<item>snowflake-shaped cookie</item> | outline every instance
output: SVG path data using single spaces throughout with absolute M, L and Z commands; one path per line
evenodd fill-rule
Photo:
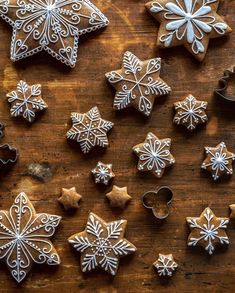
M 231 175 L 233 174 L 233 170 L 232 166 L 233 162 L 235 159 L 235 154 L 228 151 L 226 146 L 224 142 L 219 143 L 216 147 L 205 147 L 205 151 L 207 156 L 203 163 L 202 162 L 201 168 L 210 171 L 212 175 L 212 178 L 215 180 L 219 179 L 222 175 Z
M 48 107 L 44 100 L 41 97 L 41 85 L 37 84 L 30 86 L 24 81 L 21 80 L 18 84 L 16 90 L 11 92 L 7 94 L 8 102 L 11 103 L 11 108 L 10 110 L 11 116 L 23 116 L 26 120 L 30 122 L 34 122 L 35 118 L 35 113 L 38 112 L 45 110 Z
M 0 259 L 4 260 L 10 271 L 12 276 L 17 282 L 21 282 L 26 276 L 32 267 L 34 263 L 41 264 L 46 263 L 49 265 L 56 265 L 60 264 L 60 258 L 50 240 L 54 233 L 56 228 L 61 220 L 60 216 L 53 215 L 45 213 L 36 214 L 35 210 L 25 193 L 20 193 L 15 199 L 15 200 L 9 211 L 0 211 Z
M 132 53 L 127 51 L 124 55 L 123 64 L 123 68 L 119 70 L 110 72 L 106 74 L 108 80 L 116 90 L 116 93 L 113 105 L 114 109 L 119 110 L 132 106 L 145 115 L 149 116 L 152 110 L 154 101 L 157 96 L 168 94 L 172 89 L 159 77 L 160 73 L 161 65 L 161 58 L 156 58 L 145 61 L 141 61 Z
M 186 220 L 190 228 L 191 232 L 188 238 L 188 246 L 201 246 L 211 255 L 214 251 L 216 246 L 229 245 L 229 240 L 226 231 L 229 222 L 229 218 L 217 218 L 208 206 L 202 213 L 199 218 L 187 217 Z
M 13 33 L 11 45 L 11 59 L 14 61 L 36 54 L 40 51 L 44 50 L 57 59 L 69 66 L 74 67 L 76 62 L 78 44 L 80 35 L 96 30 L 108 25 L 108 19 L 88 0 L 43 0 L 39 1 L 35 0 L 27 0 L 23 1 L 17 0 L 8 0 L 0 2 L 0 16 L 13 27 Z
M 167 138 L 159 140 L 154 134 L 150 132 L 147 135 L 144 143 L 139 144 L 133 147 L 133 151 L 136 153 L 139 158 L 138 165 L 138 171 L 149 171 L 155 175 L 156 177 L 161 178 L 165 170 L 165 168 L 170 166 L 174 164 L 175 160 L 171 153 L 170 154 L 171 139 Z
M 175 262 L 172 254 L 165 255 L 161 254 L 159 254 L 159 256 L 157 260 L 153 263 L 153 265 L 157 270 L 159 276 L 164 276 L 171 277 L 178 266 L 176 262 Z
M 231 32 L 232 30 L 224 21 L 222 17 L 216 13 L 220 0 L 153 0 L 145 5 L 155 19 L 160 22 L 160 26 L 158 36 L 158 46 L 161 48 L 168 47 L 172 47 L 180 45 L 184 45 L 188 51 L 194 55 L 199 61 L 203 60 L 206 54 L 210 38 L 217 38 L 225 35 Z
M 88 153 L 92 148 L 96 146 L 107 147 L 108 145 L 107 132 L 112 128 L 114 124 L 101 118 L 99 111 L 97 107 L 94 107 L 86 113 L 82 114 L 78 113 L 71 113 L 72 124 L 72 128 L 66 134 L 67 138 L 73 140 L 77 141 L 80 145 L 83 153 Z
M 105 185 L 108 185 L 111 179 L 113 179 L 115 176 L 114 172 L 112 170 L 112 164 L 105 164 L 99 161 L 97 164 L 97 166 L 93 169 L 91 171 L 94 177 L 95 181 L 95 183 L 101 183 Z
M 174 106 L 176 113 L 174 117 L 173 122 L 176 124 L 181 124 L 185 126 L 188 130 L 193 131 L 199 123 L 200 124 L 205 123 L 207 120 L 207 116 L 205 111 L 207 107 L 207 102 L 197 100 L 196 98 L 191 95 L 189 95 L 182 101 L 181 101 L 174 103 Z
M 118 269 L 119 263 L 119 258 L 130 254 L 136 251 L 136 247 L 122 236 L 124 236 L 127 220 L 120 220 L 107 223 L 93 213 L 90 213 L 88 219 L 85 231 L 75 234 L 68 239 L 69 243 L 78 251 L 81 253 L 81 266 L 83 272 L 87 272 L 99 267 L 115 276 Z

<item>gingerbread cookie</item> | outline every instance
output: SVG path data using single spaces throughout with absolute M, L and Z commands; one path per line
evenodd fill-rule
M 94 177 L 95 183 L 100 183 L 106 185 L 108 185 L 110 182 L 115 176 L 114 172 L 112 170 L 112 164 L 105 164 L 99 161 L 94 169 L 91 170 L 91 174 L 92 173 Z
M 79 40 L 79 36 L 99 29 L 108 25 L 108 19 L 102 14 L 100 10 L 88 0 L 69 0 L 71 1 L 62 0 L 58 1 L 54 0 L 49 1 L 45 0 L 38 1 L 36 0 L 24 0 L 26 1 L 11 0 L 1 2 L 1 7 L 0 16 L 13 27 L 13 32 L 11 46 L 11 60 L 16 61 L 33 55 L 43 50 L 50 54 L 53 57 L 69 66 L 74 67 L 77 59 L 77 52 Z
M 109 143 L 108 144 L 107 132 L 112 128 L 114 124 L 112 122 L 102 119 L 99 111 L 98 107 L 94 107 L 87 112 L 83 114 L 74 112 L 75 113 L 71 113 L 72 124 L 72 128 L 66 134 L 67 138 L 73 140 L 77 141 L 80 145 L 83 153 L 88 153 L 93 147 L 98 146 L 103 147 L 107 147 Z
M 235 159 L 235 154 L 228 151 L 226 146 L 224 142 L 219 143 L 216 147 L 205 147 L 206 157 L 206 158 L 203 163 L 202 162 L 201 168 L 207 170 L 212 173 L 212 178 L 215 180 L 219 179 L 222 175 L 231 175 L 233 174 L 233 170 L 232 166 L 233 162 Z
M 112 275 L 116 275 L 118 269 L 119 263 L 119 258 L 130 254 L 136 251 L 136 247 L 126 239 L 122 237 L 124 237 L 127 221 L 125 220 L 119 220 L 107 223 L 99 217 L 93 213 L 90 213 L 88 219 L 86 227 L 84 231 L 80 233 L 76 233 L 68 239 L 69 242 L 77 251 L 81 253 L 81 267 L 83 272 L 87 272 L 93 270 L 98 267 L 101 268 Z
M 168 94 L 172 89 L 159 77 L 161 68 L 161 58 L 156 58 L 145 61 L 140 60 L 132 53 L 127 51 L 124 55 L 123 61 L 123 65 L 122 69 L 116 71 L 112 71 L 106 74 L 107 79 L 116 90 L 116 93 L 114 101 L 113 106 L 115 110 L 120 110 L 132 106 L 144 115 L 149 116 L 152 110 L 155 98 L 159 96 Z
M 16 197 L 14 202 L 9 211 L 0 211 L 0 259 L 4 260 L 10 271 L 13 278 L 19 283 L 24 279 L 32 267 L 34 263 L 41 264 L 45 263 L 49 265 L 56 265 L 60 264 L 60 258 L 50 240 L 54 233 L 56 228 L 60 224 L 61 217 L 45 213 L 41 213 L 37 214 L 32 204 L 25 193 L 22 192 Z
M 158 139 L 152 132 L 148 133 L 144 142 L 133 147 L 134 153 L 139 157 L 138 166 L 138 170 L 142 172 L 149 171 L 157 177 L 161 178 L 165 170 L 165 168 L 170 166 L 174 164 L 175 160 L 170 151 L 171 143 L 171 139 L 167 138 L 163 139 Z
M 159 254 L 159 256 L 157 260 L 153 263 L 153 265 L 157 270 L 159 276 L 168 277 L 172 277 L 172 276 L 174 272 L 178 266 L 176 262 L 175 262 L 172 254 L 165 255 L 163 254 Z
M 128 194 L 127 189 L 127 187 L 119 187 L 115 185 L 113 185 L 112 191 L 111 191 L 105 195 L 108 199 L 110 203 L 110 206 L 116 208 L 124 209 L 126 205 L 131 199 L 132 197 Z
M 208 103 L 204 101 L 200 101 L 198 100 L 190 94 L 189 96 L 188 96 L 182 101 L 174 103 L 174 108 L 176 113 L 173 120 L 174 123 L 179 125 L 180 124 L 185 126 L 188 130 L 193 131 L 199 123 L 200 124 L 205 123 L 207 120 L 207 116 L 205 111 Z
M 35 113 L 45 110 L 48 107 L 44 100 L 42 99 L 41 94 L 41 85 L 37 84 L 30 86 L 24 81 L 21 80 L 18 84 L 16 90 L 11 92 L 7 94 L 8 102 L 11 103 L 11 107 L 10 112 L 12 117 L 21 116 L 27 120 L 29 122 L 34 122 L 35 118 Z
M 233 31 L 218 13 L 217 15 L 217 11 L 220 0 L 154 0 L 146 4 L 147 9 L 151 14 L 160 24 L 158 35 L 157 45 L 161 48 L 172 47 L 183 45 L 194 57 L 200 61 L 202 61 L 206 54 L 210 38 L 216 38 L 221 37 Z
M 229 218 L 217 218 L 208 206 L 202 213 L 199 217 L 187 217 L 186 220 L 190 228 L 191 232 L 188 238 L 188 246 L 202 246 L 211 256 L 214 251 L 216 246 L 229 245 L 229 240 L 226 231 L 229 222 Z
M 235 218 L 235 204 L 231 204 L 229 207 L 231 213 L 230 214 L 230 218 L 234 220 Z
M 62 193 L 60 197 L 58 198 L 58 202 L 62 204 L 65 210 L 69 210 L 76 209 L 79 207 L 79 203 L 82 197 L 79 193 L 78 194 L 75 187 L 73 187 L 69 189 L 63 188 L 62 189 Z

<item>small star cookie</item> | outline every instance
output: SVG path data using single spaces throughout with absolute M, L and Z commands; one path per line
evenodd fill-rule
M 154 101 L 156 97 L 167 94 L 171 92 L 171 88 L 160 78 L 161 62 L 161 58 L 156 58 L 145 61 L 140 60 L 132 53 L 127 51 L 124 55 L 123 61 L 123 65 L 122 69 L 116 71 L 112 71 L 106 74 L 106 76 L 110 84 L 116 89 L 116 93 L 114 101 L 113 106 L 115 110 L 120 110 L 132 106 L 144 115 L 149 116 L 152 110 Z
M 235 204 L 231 204 L 229 207 L 230 211 L 231 211 L 230 216 L 230 218 L 234 220 L 235 218 Z
M 34 122 L 36 116 L 35 113 L 45 110 L 48 107 L 44 100 L 42 99 L 41 94 L 41 85 L 37 84 L 30 86 L 24 81 L 20 80 L 18 84 L 16 90 L 11 92 L 7 94 L 8 102 L 11 103 L 11 107 L 10 112 L 11 116 L 18 117 L 16 116 L 21 116 L 27 120 L 29 122 Z
M 167 138 L 159 140 L 152 132 L 148 133 L 144 142 L 133 147 L 134 153 L 139 157 L 138 166 L 138 170 L 142 172 L 149 171 L 157 177 L 160 178 L 162 177 L 166 167 L 168 167 L 174 164 L 175 160 L 170 151 L 171 143 L 171 139 Z
M 191 232 L 188 238 L 188 246 L 200 246 L 204 248 L 211 256 L 214 251 L 216 246 L 229 245 L 229 240 L 226 231 L 229 222 L 229 218 L 217 218 L 210 208 L 208 206 L 202 213 L 199 217 L 187 217 L 186 220 L 190 228 Z
M 207 170 L 212 173 L 212 178 L 215 180 L 219 179 L 222 175 L 231 175 L 233 174 L 233 170 L 232 166 L 233 162 L 235 159 L 235 154 L 228 151 L 226 146 L 224 142 L 219 143 L 216 147 L 205 147 L 206 157 L 206 158 L 203 163 L 202 162 L 201 168 Z
M 65 210 L 77 209 L 79 206 L 79 204 L 78 204 L 82 197 L 80 194 L 78 194 L 75 187 L 73 187 L 69 189 L 63 188 L 62 189 L 62 193 L 60 197 L 58 198 L 59 204 L 60 202 L 63 206 Z
M 176 113 L 173 120 L 174 123 L 179 125 L 180 124 L 185 126 L 188 130 L 192 131 L 197 128 L 195 127 L 199 124 L 205 123 L 207 120 L 207 116 L 205 111 L 207 107 L 207 102 L 197 100 L 197 99 L 190 94 L 190 95 L 186 97 L 183 101 L 181 101 L 174 103 L 174 108 Z
M 112 170 L 112 164 L 105 164 L 99 161 L 97 164 L 97 166 L 93 169 L 91 171 L 94 177 L 95 181 L 95 183 L 100 183 L 106 185 L 108 185 L 110 182 L 115 176 L 114 172 Z
M 107 147 L 109 143 L 108 144 L 107 132 L 112 128 L 114 124 L 112 122 L 102 119 L 99 111 L 98 107 L 94 107 L 87 112 L 83 114 L 77 113 L 71 113 L 72 124 L 72 128 L 66 134 L 67 138 L 73 140 L 77 141 L 80 145 L 83 153 L 88 153 L 93 147 L 98 146 L 103 147 Z
M 73 235 L 67 240 L 77 251 L 81 253 L 81 267 L 83 272 L 88 272 L 98 267 L 111 274 L 112 275 L 116 275 L 118 269 L 119 263 L 119 259 L 132 253 L 136 252 L 136 247 L 126 239 L 122 237 L 124 237 L 127 221 L 125 220 L 119 220 L 107 223 L 102 219 L 93 213 L 90 213 L 88 219 L 86 227 L 84 231 Z
M 115 185 L 113 185 L 112 191 L 111 191 L 105 195 L 109 199 L 110 205 L 111 207 L 124 209 L 127 203 L 128 202 L 130 201 L 132 197 L 127 193 L 127 187 L 119 187 Z
M 175 262 L 172 254 L 165 255 L 163 254 L 159 254 L 159 256 L 157 260 L 153 263 L 153 265 L 157 270 L 159 276 L 168 277 L 172 277 L 172 276 L 174 272 L 178 266 L 176 262 Z
M 157 45 L 161 48 L 172 47 L 183 45 L 194 57 L 200 61 L 202 61 L 206 54 L 210 38 L 217 38 L 226 35 L 232 31 L 232 30 L 219 14 L 217 12 L 220 0 L 153 0 L 146 4 L 146 8 L 151 14 L 160 24 L 158 35 Z

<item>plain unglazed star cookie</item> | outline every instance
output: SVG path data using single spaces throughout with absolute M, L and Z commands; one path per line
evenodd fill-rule
M 183 45 L 194 57 L 200 61 L 202 61 L 206 54 L 210 38 L 216 38 L 221 37 L 231 32 L 232 30 L 229 26 L 217 12 L 220 0 L 154 0 L 146 4 L 146 8 L 151 14 L 160 24 L 157 41 L 157 45 L 161 48 L 172 47 Z
M 113 106 L 115 110 L 120 110 L 132 106 L 144 115 L 149 116 L 152 110 L 155 98 L 159 96 L 164 95 L 170 93 L 171 89 L 160 77 L 161 63 L 161 58 L 156 58 L 145 61 L 142 61 L 132 53 L 127 51 L 124 55 L 123 61 L 123 65 L 122 69 L 116 71 L 112 71 L 106 74 L 106 76 L 110 84 L 116 89 L 116 93 L 114 101 Z
M 50 240 L 54 233 L 57 226 L 59 225 L 61 218 L 60 216 L 43 213 L 37 214 L 32 204 L 26 194 L 22 192 L 15 198 L 14 202 L 9 211 L 0 211 L 0 259 L 4 261 L 10 271 L 13 278 L 19 283 L 24 279 L 32 267 L 34 263 L 39 264 L 45 263 L 49 265 L 56 265 L 60 264 L 60 258 Z
M 226 175 L 232 175 L 233 173 L 233 162 L 235 159 L 235 154 L 231 152 L 229 152 L 224 142 L 219 143 L 216 147 L 205 147 L 205 149 L 206 157 L 201 166 L 202 169 L 208 170 L 211 174 L 213 179 L 216 180 L 220 178 L 221 176 Z
M 113 185 L 112 190 L 108 193 L 106 195 L 110 203 L 110 206 L 116 208 L 124 209 L 126 205 L 131 199 L 132 197 L 128 194 L 127 189 L 127 187 L 119 187 L 115 185 Z
M 82 196 L 78 193 L 77 192 L 75 187 L 73 187 L 69 189 L 65 188 L 62 188 L 62 192 L 60 197 L 58 198 L 58 202 L 63 205 L 64 209 L 67 210 L 77 209 L 79 207 L 79 203 L 82 198 Z
M 7 94 L 8 102 L 11 103 L 11 107 L 10 112 L 13 117 L 21 116 L 27 120 L 27 121 L 33 123 L 36 117 L 36 113 L 44 110 L 48 107 L 44 100 L 42 99 L 41 94 L 41 85 L 39 84 L 35 84 L 31 86 L 29 86 L 26 82 L 21 80 L 17 85 L 17 89 Z
M 167 138 L 163 139 L 158 139 L 152 132 L 148 133 L 144 142 L 133 147 L 134 153 L 139 157 L 138 166 L 138 170 L 142 172 L 148 171 L 155 175 L 156 177 L 161 178 L 166 168 L 174 164 L 175 160 L 173 156 L 170 151 L 171 143 L 171 139 Z
M 108 25 L 108 19 L 102 14 L 100 10 L 88 0 L 50 0 L 52 1 L 43 0 L 39 1 L 35 0 L 27 0 L 23 1 L 15 0 L 1 1 L 0 16 L 13 27 L 13 32 L 10 52 L 12 61 L 16 61 L 31 56 L 43 50 L 47 52 L 53 57 L 69 66 L 74 67 L 77 59 L 77 52 L 79 40 L 79 36 L 93 31 L 99 29 Z
M 98 107 L 94 107 L 87 112 L 82 114 L 75 112 L 71 113 L 72 124 L 72 128 L 66 134 L 67 138 L 73 140 L 77 141 L 80 145 L 81 149 L 84 153 L 88 153 L 94 146 L 106 147 L 109 145 L 107 136 L 107 132 L 112 128 L 114 124 L 112 122 L 102 119 L 99 111 Z
M 93 213 L 89 213 L 88 219 L 86 227 L 84 231 L 73 235 L 68 239 L 69 243 L 81 254 L 81 259 L 80 259 L 82 271 L 84 272 L 88 272 L 98 267 L 104 270 L 112 275 L 116 275 L 118 269 L 119 263 L 119 259 L 136 251 L 136 247 L 126 239 L 124 237 L 127 221 L 125 220 L 120 220 L 114 221 L 107 223 L 102 219 Z
M 163 254 L 159 254 L 159 256 L 157 260 L 153 263 L 153 265 L 156 269 L 158 273 L 159 276 L 168 277 L 172 277 L 173 274 L 175 270 L 176 270 L 178 266 L 176 262 L 175 262 L 172 254 L 165 255 Z
M 190 94 L 182 101 L 181 101 L 174 103 L 175 115 L 173 121 L 174 123 L 179 125 L 180 124 L 185 126 L 188 130 L 192 131 L 197 128 L 196 127 L 197 125 L 205 123 L 208 119 L 205 111 L 208 103 L 204 101 L 200 101 Z
M 115 175 L 112 169 L 112 164 L 105 164 L 99 161 L 94 169 L 91 170 L 91 172 L 93 175 L 96 184 L 100 183 L 106 185 L 108 185 L 110 182 L 115 176 Z
M 186 220 L 191 232 L 188 238 L 188 246 L 200 246 L 204 248 L 211 256 L 214 251 L 216 246 L 221 246 L 229 244 L 229 240 L 226 231 L 229 222 L 229 218 L 217 218 L 210 208 L 208 206 L 201 214 L 199 217 L 187 217 Z

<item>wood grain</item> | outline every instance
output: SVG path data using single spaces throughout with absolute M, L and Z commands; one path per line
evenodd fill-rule
M 6 124 L 6 134 L 3 141 L 14 145 L 19 149 L 20 158 L 16 165 L 7 173 L 2 172 L 0 179 L 0 209 L 8 209 L 19 191 L 27 192 L 37 211 L 62 215 L 63 220 L 53 240 L 55 246 L 61 256 L 62 262 L 58 268 L 43 266 L 35 266 L 24 282 L 18 287 L 13 280 L 4 264 L 0 264 L 0 292 L 7 292 L 26 292 L 53 292 L 94 292 L 109 293 L 124 292 L 224 292 L 233 292 L 235 287 L 235 223 L 230 224 L 228 231 L 231 243 L 227 251 L 219 251 L 209 258 L 204 251 L 187 248 L 186 241 L 189 231 L 185 221 L 186 216 L 198 216 L 206 206 L 210 206 L 217 216 L 228 216 L 228 205 L 235 202 L 235 177 L 214 183 L 207 172 L 199 170 L 204 156 L 203 149 L 205 145 L 213 146 L 224 140 L 229 149 L 235 153 L 235 124 L 234 105 L 213 97 L 213 91 L 224 70 L 234 65 L 235 32 L 228 37 L 211 41 L 207 55 L 203 63 L 199 64 L 184 48 L 180 48 L 158 51 L 155 45 L 156 41 L 157 25 L 150 15 L 145 11 L 143 0 L 96 0 L 95 3 L 110 20 L 110 25 L 106 29 L 81 38 L 77 65 L 75 69 L 69 69 L 46 54 L 41 53 L 29 59 L 13 64 L 9 58 L 11 30 L 2 20 L 0 34 L 0 83 L 0 120 Z M 172 95 L 157 100 L 150 118 L 146 119 L 133 109 L 116 112 L 112 110 L 114 91 L 105 79 L 104 74 L 121 66 L 122 55 L 126 50 L 130 50 L 142 59 L 160 56 L 162 60 L 162 78 L 173 88 Z M 69 236 L 84 229 L 89 211 L 93 211 L 108 221 L 123 218 L 128 220 L 126 236 L 139 250 L 134 255 L 121 260 L 118 275 L 114 278 L 100 271 L 85 275 L 81 273 L 78 254 L 72 250 L 67 242 Z M 95 105 L 98 106 L 104 118 L 116 123 L 109 135 L 110 146 L 106 151 L 100 150 L 93 151 L 90 155 L 84 156 L 76 144 L 68 143 L 64 136 L 70 125 L 69 116 L 72 111 L 85 112 Z M 177 161 L 174 167 L 166 171 L 162 179 L 157 179 L 150 174 L 141 174 L 136 171 L 137 159 L 132 153 L 132 147 L 143 141 L 148 131 L 154 132 L 159 138 L 170 137 L 172 141 L 172 153 Z M 50 108 L 31 126 L 21 119 L 12 119 L 9 114 L 9 106 L 5 98 L 6 93 L 13 89 L 21 78 L 30 83 L 42 83 L 43 97 Z M 191 135 L 183 128 L 172 124 L 173 113 L 172 104 L 190 93 L 209 102 L 208 111 L 209 123 Z M 89 173 L 99 160 L 112 163 L 116 176 L 113 184 L 128 187 L 128 192 L 134 197 L 122 214 L 111 209 L 104 196 L 112 187 L 98 188 L 94 183 Z M 158 224 L 149 212 L 142 207 L 140 198 L 143 193 L 162 185 L 169 185 L 174 191 L 174 201 L 171 215 L 163 224 Z M 159 253 L 172 253 L 180 267 L 174 277 L 167 282 L 159 279 L 152 266 Z M 75 186 L 83 198 L 80 210 L 72 215 L 65 213 L 57 201 L 62 187 L 68 188 Z M 51 168 L 52 176 L 43 182 L 28 176 L 28 166 L 33 163 L 46 164 Z M 235 1 L 221 1 L 219 11 L 229 23 L 235 29 Z

